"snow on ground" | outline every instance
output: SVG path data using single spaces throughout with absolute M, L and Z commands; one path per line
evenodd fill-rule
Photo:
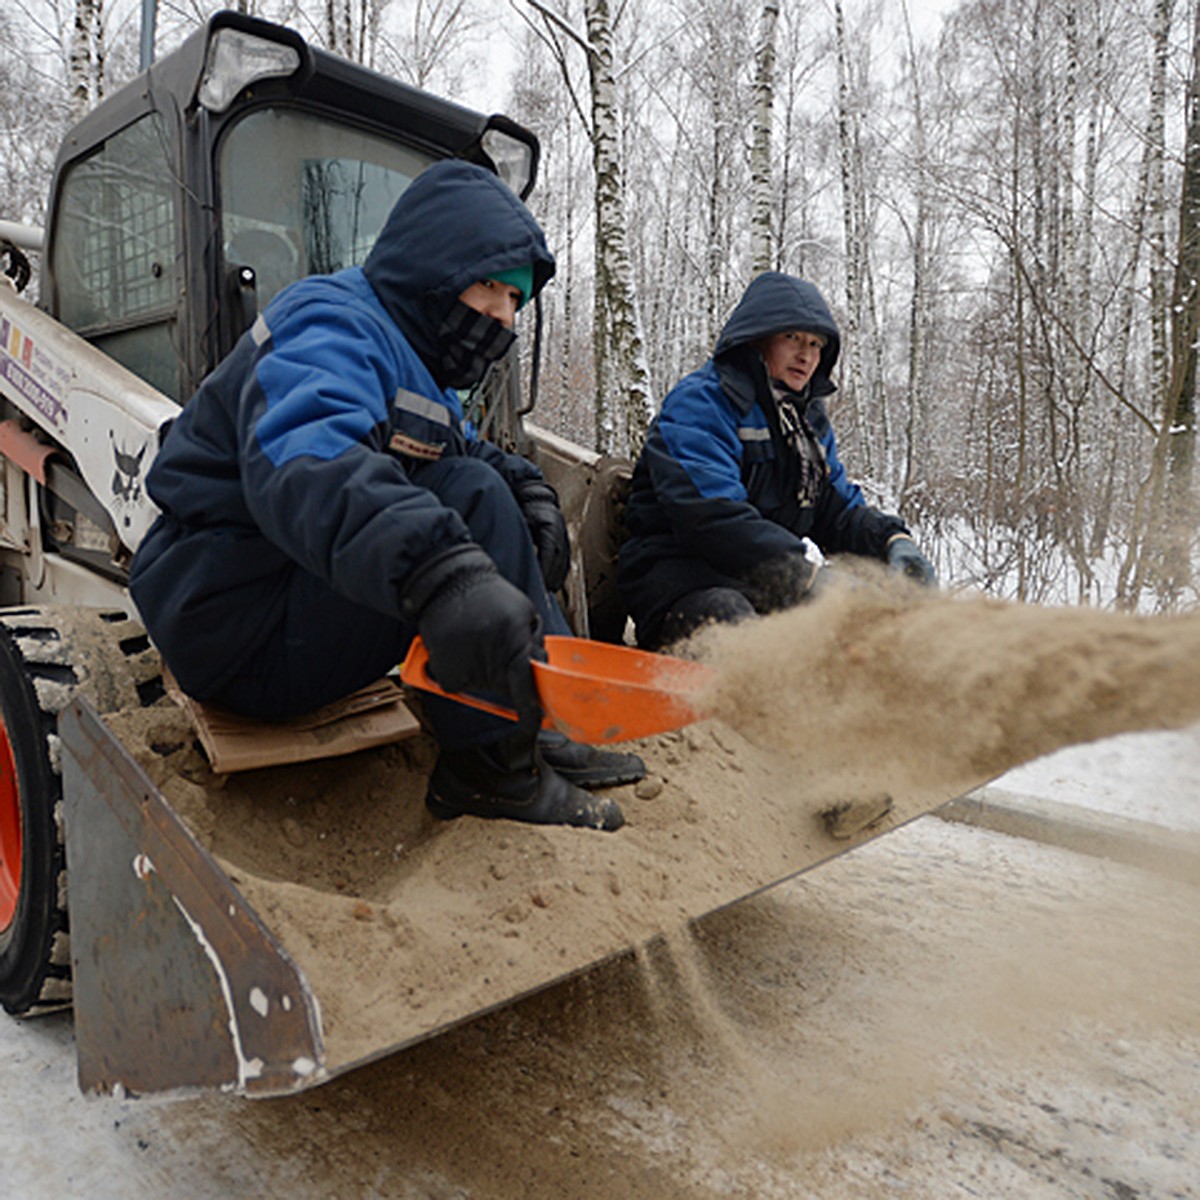
M 1083 746 L 1071 747 L 1008 772 L 994 786 L 1005 790 L 1077 805 L 1105 813 L 1189 832 L 1200 832 L 1200 727 L 1180 732 L 1158 732 L 1126 735 Z

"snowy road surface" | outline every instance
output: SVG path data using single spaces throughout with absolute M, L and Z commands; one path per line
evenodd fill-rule
M 2 1200 L 264 1197 L 590 1197 L 1001 1197 L 1118 1200 L 1200 1197 L 1200 911 L 1197 884 L 929 817 L 705 923 L 698 938 L 679 937 L 631 962 L 615 965 L 295 1098 L 253 1103 L 216 1096 L 163 1103 L 85 1098 L 76 1091 L 70 1017 L 24 1023 L 0 1018 L 0 1163 Z M 1127 736 L 1061 753 L 1005 776 L 1004 787 L 1174 829 L 1200 832 L 1200 733 Z

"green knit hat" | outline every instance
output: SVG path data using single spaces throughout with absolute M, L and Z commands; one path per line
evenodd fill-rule
M 531 297 L 533 286 L 533 263 L 503 271 L 491 273 L 488 277 L 498 282 L 515 287 L 521 292 L 521 300 L 518 308 L 523 307 Z

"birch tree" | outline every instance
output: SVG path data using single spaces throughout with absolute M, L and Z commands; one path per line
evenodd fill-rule
M 631 264 L 625 197 L 620 119 L 614 65 L 614 27 L 607 0 L 584 0 L 585 32 L 581 32 L 537 0 L 527 0 L 549 26 L 564 34 L 584 52 L 588 71 L 590 108 L 585 124 L 592 151 L 594 186 L 594 330 L 593 351 L 596 381 L 596 447 L 607 453 L 638 452 L 654 412 L 645 348 Z
M 608 0 L 585 0 L 589 52 L 588 62 L 592 102 L 592 138 L 595 174 L 596 266 L 596 355 L 599 411 L 618 415 L 617 423 L 609 419 L 598 422 L 599 446 L 611 452 L 627 447 L 634 454 L 639 451 L 654 411 L 644 344 L 630 262 L 619 119 L 613 65 L 613 29 Z
M 104 0 L 76 0 L 69 43 L 68 74 L 71 114 L 78 121 L 105 95 L 107 48 L 104 14 Z
M 752 210 L 751 219 L 751 270 L 754 275 L 771 269 L 774 259 L 772 228 L 773 222 L 773 177 L 771 167 L 771 141 L 774 94 L 775 36 L 779 13 L 778 0 L 766 0 L 761 11 L 755 57 L 755 108 L 751 163 Z

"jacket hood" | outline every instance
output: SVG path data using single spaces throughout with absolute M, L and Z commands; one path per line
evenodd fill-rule
M 533 273 L 531 300 L 553 276 L 556 266 L 539 224 L 518 197 L 491 171 L 453 158 L 431 165 L 410 184 L 393 208 L 363 266 L 364 273 L 390 315 L 426 363 L 438 354 L 438 332 L 458 296 L 471 284 L 497 273 L 531 265 Z
M 734 353 L 740 349 L 752 346 L 770 335 L 791 330 L 803 330 L 821 334 L 827 339 L 811 384 L 815 395 L 834 390 L 830 377 L 840 351 L 840 337 L 838 328 L 823 297 L 814 285 L 797 277 L 777 272 L 765 272 L 753 278 L 719 336 L 713 354 L 718 360 L 726 356 L 744 360 L 745 354 Z

